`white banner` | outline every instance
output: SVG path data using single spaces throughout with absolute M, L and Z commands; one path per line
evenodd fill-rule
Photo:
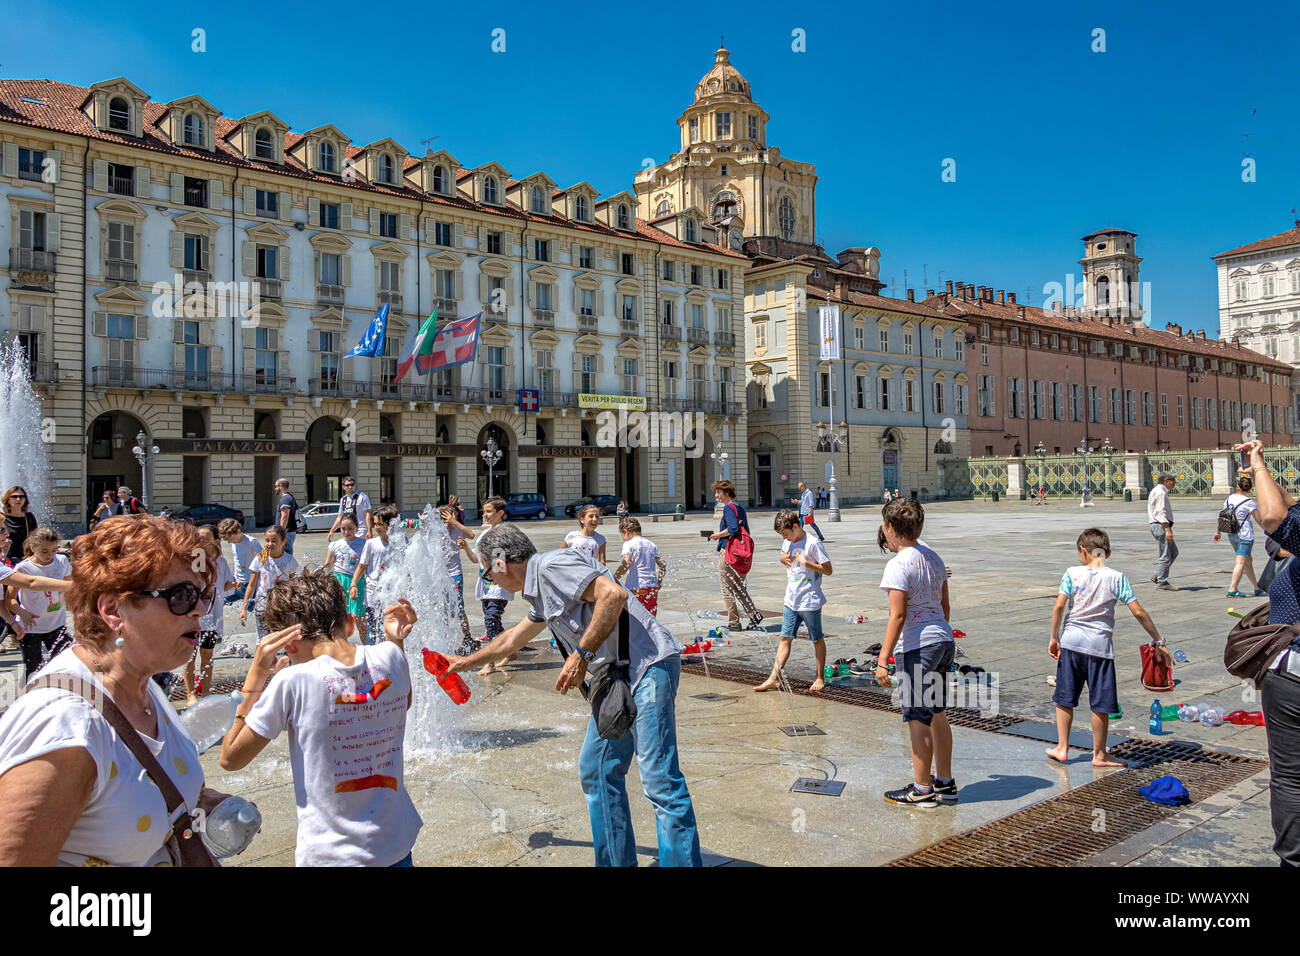
M 825 360 L 840 360 L 839 322 L 839 306 L 824 306 L 819 308 L 820 328 L 821 332 L 820 349 L 820 359 Z

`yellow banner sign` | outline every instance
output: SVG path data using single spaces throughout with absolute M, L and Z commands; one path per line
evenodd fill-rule
M 647 408 L 647 399 L 641 396 L 613 395 L 580 393 L 578 397 L 578 404 L 580 408 L 603 409 L 623 409 L 643 411 Z

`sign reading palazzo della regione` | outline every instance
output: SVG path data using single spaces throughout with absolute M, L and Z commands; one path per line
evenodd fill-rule
M 234 439 L 192 439 L 158 438 L 153 441 L 163 453 L 193 454 L 264 455 L 300 455 L 306 453 L 307 445 L 306 440 Z

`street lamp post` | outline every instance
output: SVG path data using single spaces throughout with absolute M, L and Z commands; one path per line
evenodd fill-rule
M 142 429 L 136 436 L 136 444 L 131 450 L 141 469 L 141 500 L 146 513 L 149 509 L 149 494 L 148 463 L 150 458 L 159 454 L 160 450 L 158 446 L 147 444 L 148 438 Z
M 479 453 L 486 464 L 488 469 L 488 498 L 493 497 L 493 469 L 495 465 L 501 458 L 503 454 L 498 448 L 495 438 L 489 438 L 486 444 L 486 448 Z
M 710 458 L 714 463 L 716 480 L 720 480 L 727 477 L 724 472 L 726 468 L 726 464 L 729 460 L 729 455 L 726 451 L 710 453 Z M 722 507 L 720 503 L 716 503 L 714 511 L 716 516 Z
M 840 522 L 841 518 L 837 488 L 837 478 L 835 470 L 834 456 L 836 448 L 846 442 L 848 434 L 848 428 L 846 422 L 842 421 L 838 426 L 833 428 L 827 424 L 817 423 L 817 431 L 819 442 L 826 442 L 830 448 L 829 505 L 827 517 L 828 522 Z
M 1036 494 L 1036 504 L 1043 505 L 1046 503 L 1045 498 L 1046 480 L 1045 469 L 1045 463 L 1046 449 L 1044 444 L 1041 440 L 1036 444 L 1035 453 L 1039 462 L 1039 470 L 1037 474 L 1037 481 L 1034 490 Z

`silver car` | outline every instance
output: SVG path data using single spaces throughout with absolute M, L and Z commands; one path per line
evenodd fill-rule
M 339 505 L 338 501 L 322 501 L 313 503 L 300 507 L 298 514 L 298 525 L 296 530 L 300 533 L 310 531 L 329 531 L 338 515 Z

